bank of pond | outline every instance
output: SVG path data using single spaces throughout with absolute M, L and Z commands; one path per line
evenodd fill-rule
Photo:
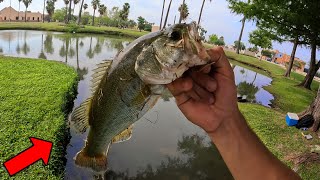
M 201 129 L 189 122 L 177 108 L 174 101 L 170 95 L 163 96 L 151 111 L 132 126 L 127 134 L 122 138 L 120 142 L 111 144 L 108 151 L 108 171 L 101 173 L 97 173 L 76 166 L 73 159 L 84 145 L 88 133 L 78 133 L 73 126 L 73 122 L 68 119 L 68 115 L 71 109 L 77 107 L 90 96 L 91 75 L 97 64 L 105 60 L 112 60 L 119 50 L 127 46 L 132 40 L 98 35 L 69 34 L 41 31 L 20 30 L 0 31 L 0 49 L 2 54 L 21 58 L 5 57 L 0 57 L 0 75 L 8 78 L 0 81 L 0 99 L 4 102 L 0 106 L 0 118 L 4 120 L 1 124 L 6 122 L 0 132 L 1 142 L 9 142 L 0 145 L 0 157 L 1 163 L 30 146 L 28 137 L 33 136 L 54 141 L 54 152 L 47 167 L 43 167 L 41 162 L 18 174 L 17 178 L 42 177 L 46 179 L 89 179 L 110 178 L 153 179 L 151 178 L 178 179 L 183 176 L 194 180 L 201 175 L 205 179 L 233 179 L 218 151 Z M 280 158 L 283 159 L 290 149 L 300 152 L 304 151 L 304 142 L 295 143 L 295 139 L 288 139 L 292 134 L 298 139 L 298 131 L 285 127 L 284 115 L 270 108 L 275 97 L 264 89 L 272 84 L 272 79 L 265 74 L 255 71 L 240 64 L 233 63 L 237 87 L 239 96 L 247 98 L 248 104 L 240 104 L 240 108 L 250 125 L 273 153 Z M 315 165 L 311 167 L 301 167 L 300 174 L 304 177 L 313 177 L 312 172 L 319 167 Z M 3 167 L 0 172 L 0 177 L 9 178 Z M 32 60 L 25 59 L 25 57 L 36 58 Z M 285 162 L 292 166 L 290 160 Z M 286 142 L 280 137 L 286 137 Z M 282 147 L 277 146 L 282 143 Z

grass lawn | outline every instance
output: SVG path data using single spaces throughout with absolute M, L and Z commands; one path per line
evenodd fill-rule
M 275 108 L 282 112 L 300 112 L 306 108 L 311 102 L 315 96 L 319 86 L 319 82 L 313 81 L 312 86 L 312 91 L 297 86 L 305 77 L 292 71 L 290 78 L 286 78 L 282 75 L 286 72 L 284 69 L 274 64 L 270 63 L 266 61 L 261 61 L 256 58 L 243 55 L 239 55 L 232 52 L 226 51 L 226 55 L 227 55 L 229 59 L 251 66 L 260 68 L 260 70 L 264 70 L 273 78 L 272 85 L 264 88 L 268 91 L 275 97 L 273 104 Z
M 49 23 L 45 22 L 46 23 L 38 22 L 26 22 L 28 23 L 20 22 L 12 22 L 10 23 L 6 22 L 4 23 L 0 23 L 0 30 L 18 29 L 27 30 L 40 30 L 49 31 L 68 32 L 85 33 L 100 34 L 113 35 L 126 37 L 137 38 L 148 33 L 148 32 L 144 31 L 140 32 L 139 30 L 129 29 L 118 29 L 120 28 L 101 26 L 103 27 L 93 26 L 84 26 L 80 28 L 77 27 L 71 24 L 70 25 L 66 25 L 62 23 L 58 23 L 54 22 Z
M 0 161 L 1 165 L 6 161 L 32 145 L 28 137 L 35 137 L 47 140 L 53 142 L 53 149 L 48 166 L 44 167 L 42 161 L 40 161 L 14 176 L 17 179 L 63 179 L 64 173 L 64 156 L 66 146 L 68 142 L 68 131 L 66 121 L 66 115 L 71 110 L 73 101 L 76 96 L 77 78 L 76 72 L 70 67 L 58 62 L 51 61 L 6 57 L 0 56 L 0 120 Z M 0 169 L 0 179 L 10 179 L 3 165 Z
M 313 145 L 320 144 L 320 139 L 316 137 L 316 133 L 312 133 L 314 140 L 307 140 L 303 138 L 300 131 L 294 127 L 287 127 L 284 118 L 284 114 L 275 110 L 261 106 L 262 105 L 248 104 L 249 103 L 244 104 L 240 103 L 239 105 L 242 113 L 243 113 L 252 129 L 256 132 L 259 137 L 270 150 L 280 159 L 292 168 L 294 164 L 286 158 L 292 155 L 297 155 L 310 152 L 311 148 L 310 146 Z M 304 164 L 299 166 L 298 174 L 304 179 L 309 180 L 317 180 L 320 176 L 320 163 L 311 163 L 309 164 Z M 268 171 L 266 169 L 266 174 Z

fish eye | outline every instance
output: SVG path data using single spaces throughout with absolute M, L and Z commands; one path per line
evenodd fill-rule
M 180 32 L 178 31 L 173 31 L 170 36 L 171 39 L 175 41 L 178 40 L 180 40 L 182 37 Z

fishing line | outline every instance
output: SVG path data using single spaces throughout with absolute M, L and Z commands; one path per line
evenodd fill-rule
M 157 111 L 153 111 L 157 114 L 157 118 L 155 122 L 154 122 L 149 119 L 145 117 L 143 118 L 153 124 L 156 124 L 158 122 L 159 116 L 159 112 Z

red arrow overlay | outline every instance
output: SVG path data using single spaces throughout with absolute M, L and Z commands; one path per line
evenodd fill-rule
M 53 143 L 51 142 L 36 138 L 32 137 L 30 137 L 30 139 L 33 145 L 29 148 L 23 151 L 14 157 L 3 163 L 10 176 L 12 176 L 19 172 L 38 161 L 41 159 L 45 165 L 47 165 L 49 161 L 50 153 L 51 155 L 52 145 Z

